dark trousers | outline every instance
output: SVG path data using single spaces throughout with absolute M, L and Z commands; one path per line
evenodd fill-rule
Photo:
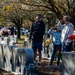
M 50 65 L 52 65 L 54 58 L 58 50 L 58 48 L 62 45 L 56 45 L 54 44 L 53 52 L 52 55 L 50 63 Z M 60 61 L 60 58 L 58 57 L 57 65 L 59 65 Z
M 72 42 L 67 45 L 63 44 L 62 45 L 62 51 L 65 52 L 71 52 L 72 50 Z

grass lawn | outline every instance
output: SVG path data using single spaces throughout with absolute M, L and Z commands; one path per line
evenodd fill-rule
M 18 40 L 18 44 L 17 42 L 16 46 L 21 47 L 23 47 L 24 40 L 26 37 L 25 36 L 21 36 L 20 40 L 19 38 Z

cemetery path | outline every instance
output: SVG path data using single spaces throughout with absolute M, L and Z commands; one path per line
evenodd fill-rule
M 49 60 L 42 60 L 41 66 L 35 66 L 35 73 L 38 75 L 62 75 L 61 72 L 62 69 L 60 68 L 52 68 L 50 69 L 45 67 L 48 65 L 49 65 Z M 15 75 L 11 73 L 4 70 L 0 68 L 0 75 Z M 56 65 L 56 62 L 54 62 L 53 65 Z
M 46 68 L 47 65 L 48 67 L 50 60 L 46 59 L 44 60 L 42 60 L 42 62 L 40 66 L 35 66 L 35 71 L 37 75 L 62 75 L 62 72 L 61 74 L 62 68 L 61 69 L 62 65 L 61 67 L 62 63 L 61 61 L 60 65 L 60 68 L 52 67 L 54 68 Z M 54 67 L 56 65 L 56 61 L 54 61 L 53 64 Z

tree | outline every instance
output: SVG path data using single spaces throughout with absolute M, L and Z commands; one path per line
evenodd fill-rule
M 29 20 L 33 21 L 33 18 L 29 17 L 30 15 L 29 16 L 28 11 L 24 11 L 26 10 L 22 8 L 22 4 L 20 3 L 18 2 L 20 1 L 14 1 L 16 0 L 12 1 L 8 1 L 10 0 L 4 1 L 6 0 L 1 0 L 0 3 L 0 10 L 1 8 L 0 12 L 1 10 L 0 15 L 0 23 L 3 24 L 1 23 L 6 22 L 7 23 L 8 21 L 8 23 L 11 22 L 17 27 L 18 33 L 18 38 L 20 38 L 20 30 L 22 26 L 23 25 L 25 24 L 23 24 L 24 22 L 23 23 L 24 19 L 31 19 Z M 3 21 L 3 22 L 2 22 L 2 21 Z
M 22 10 L 21 12 L 19 6 L 17 9 L 16 5 L 10 5 L 12 6 L 7 6 L 3 8 L 4 12 L 3 11 L 3 16 L 9 20 L 16 25 L 16 26 L 18 30 L 18 38 L 20 38 L 20 29 L 22 25 L 23 21 L 23 19 Z M 12 11 L 13 11 L 13 12 L 12 13 Z
M 74 25 L 75 24 L 74 20 L 75 22 L 75 12 L 74 14 L 75 10 L 75 0 L 63 0 L 65 1 L 61 0 L 41 0 L 43 1 L 47 4 L 49 4 L 48 8 L 49 7 L 51 8 L 49 8 L 53 13 L 54 11 L 54 13 L 57 17 L 59 19 L 63 17 L 63 15 L 70 15 L 71 17 L 71 21 Z
M 32 3 L 34 0 L 33 0 L 30 2 L 27 2 L 31 0 L 25 0 L 27 1 L 21 0 L 20 0 L 21 2 L 27 5 L 34 6 L 40 8 L 40 7 L 45 8 L 49 11 L 50 11 L 55 14 L 58 19 L 60 19 L 65 15 L 70 15 L 71 17 L 71 21 L 74 25 L 75 24 L 74 20 L 75 22 L 75 12 L 74 14 L 75 10 L 75 0 L 40 0 L 37 2 L 34 3 L 36 4 Z
M 18 32 L 18 38 L 20 38 L 20 30 L 22 26 L 23 25 L 25 24 L 23 24 L 24 22 L 23 23 L 24 19 L 28 19 L 32 21 L 33 23 L 34 19 L 33 16 L 32 18 L 28 11 L 25 11 L 25 8 L 24 10 L 21 4 L 22 3 L 13 2 L 9 3 L 10 2 L 6 1 L 8 3 L 6 5 L 3 5 L 2 16 L 5 20 L 9 22 L 9 21 L 13 23 L 14 23 L 17 28 Z
M 20 38 L 20 27 L 21 29 L 22 25 L 24 25 L 23 23 L 25 22 L 23 21 L 27 19 L 30 20 L 33 24 L 34 20 L 34 16 L 35 16 L 34 12 L 31 12 L 25 9 L 30 9 L 30 7 L 28 7 L 20 3 L 14 2 L 10 4 L 7 0 L 7 4 L 4 6 L 3 7 L 3 14 L 4 18 L 8 20 L 9 22 L 9 20 L 16 25 L 16 26 L 18 30 L 18 38 Z M 26 27 L 27 26 L 25 26 L 25 27 Z M 29 25 L 29 27 L 30 27 L 30 26 Z
M 47 19 L 46 26 L 47 24 L 47 29 L 48 31 L 51 27 L 55 26 L 56 22 L 56 18 L 54 14 L 52 13 L 47 13 L 46 16 L 46 21 Z

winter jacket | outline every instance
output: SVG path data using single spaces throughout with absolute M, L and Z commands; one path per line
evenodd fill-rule
M 69 37 L 73 34 L 74 28 L 73 24 L 72 23 L 68 23 L 70 24 L 66 25 L 62 31 L 61 36 L 61 42 L 63 43 L 67 43 L 65 42 L 71 43 L 72 41 L 73 40 L 67 38 Z
M 37 21 L 35 22 L 34 22 L 31 28 L 31 30 L 30 37 L 28 38 L 32 39 L 32 41 L 38 42 L 42 42 L 43 40 L 43 36 L 45 32 L 45 25 L 43 21 Z

